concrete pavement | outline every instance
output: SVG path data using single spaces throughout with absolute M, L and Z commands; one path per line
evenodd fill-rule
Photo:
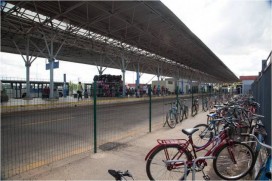
M 129 170 L 132 174 L 135 180 L 148 180 L 145 169 L 146 163 L 144 159 L 147 153 L 157 144 L 156 139 L 180 138 L 188 138 L 180 130 L 184 128 L 190 128 L 197 124 L 204 123 L 206 122 L 206 113 L 201 112 L 195 117 L 190 117 L 179 124 L 173 129 L 167 127 L 163 127 L 160 129 L 150 133 L 144 132 L 138 134 L 138 136 L 131 137 L 119 141 L 119 146 L 111 150 L 107 151 L 98 150 L 98 153 L 89 153 L 77 155 L 30 171 L 10 178 L 14 180 L 30 179 L 33 180 L 114 180 L 108 173 L 108 169 L 123 170 L 121 171 Z M 209 161 L 207 167 L 205 167 L 205 173 L 209 175 L 212 179 L 216 180 L 220 179 L 213 172 L 211 161 Z M 198 172 L 196 175 L 196 180 L 203 180 L 202 173 Z M 190 173 L 188 180 L 192 178 Z M 202 155 L 200 152 L 198 156 Z

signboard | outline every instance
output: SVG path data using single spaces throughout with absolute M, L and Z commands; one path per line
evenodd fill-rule
M 59 68 L 59 61 L 57 62 L 53 62 L 53 68 L 56 69 L 54 68 Z M 46 66 L 46 70 L 49 70 L 50 68 L 50 63 L 47 63 Z

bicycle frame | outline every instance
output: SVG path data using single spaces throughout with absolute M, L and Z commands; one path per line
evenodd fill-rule
M 192 150 L 194 154 L 194 158 L 197 158 L 197 154 L 196 153 L 205 149 L 212 144 L 212 146 L 207 152 L 204 156 L 215 156 L 216 151 L 222 147 L 225 143 L 232 143 L 232 142 L 231 138 L 230 140 L 227 133 L 225 132 L 228 130 L 222 130 L 219 135 L 216 136 L 210 141 L 205 145 L 199 148 L 195 148 L 195 146 L 192 146 Z M 188 140 L 191 145 L 194 145 L 193 142 L 191 135 Z
M 227 130 L 222 130 L 219 135 L 214 137 L 214 138 L 201 148 L 196 148 L 192 145 L 194 145 L 192 138 L 190 135 L 188 140 L 182 139 L 174 139 L 162 140 L 158 140 L 156 141 L 160 144 L 156 145 L 146 156 L 145 159 L 146 161 L 149 157 L 158 147 L 166 145 L 177 145 L 181 146 L 181 148 L 180 152 L 176 154 L 174 159 L 179 159 L 185 151 L 189 152 L 191 155 L 189 159 L 189 162 L 187 163 L 188 167 L 192 167 L 193 165 L 193 158 L 197 160 L 197 155 L 196 153 L 205 149 L 212 144 L 212 148 L 210 148 L 204 156 L 215 156 L 216 151 L 220 149 L 223 145 L 227 143 L 231 144 L 233 141 L 228 137 Z M 172 168 L 177 168 L 183 165 L 185 165 L 181 163 L 173 163 L 175 164 L 171 164 Z M 166 149 L 165 151 L 165 155 L 167 160 L 172 160 L 172 158 L 169 158 L 169 155 Z M 204 163 L 206 161 L 204 160 L 199 160 L 200 163 Z M 191 151 L 188 149 L 191 144 L 192 149 Z M 192 154 L 193 151 L 193 156 Z

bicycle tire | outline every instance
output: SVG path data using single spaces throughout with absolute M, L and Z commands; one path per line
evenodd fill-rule
M 247 145 L 243 143 L 237 142 L 234 141 L 231 145 L 227 143 L 227 144 L 223 145 L 215 154 L 215 158 L 213 162 L 213 165 L 215 173 L 220 177 L 226 180 L 237 180 L 243 177 L 249 173 L 252 169 L 254 165 L 254 163 L 253 165 L 254 157 L 252 149 Z M 231 157 L 235 157 L 235 158 L 237 162 L 236 164 L 232 162 Z M 247 159 L 247 157 L 249 162 L 244 164 L 244 160 L 238 161 L 241 159 Z M 242 173 L 236 173 L 234 172 L 239 172 L 237 171 L 242 171 Z M 238 166 L 242 166 L 242 168 L 238 168 Z M 227 166 L 227 165 L 229 161 L 229 166 Z M 230 153 L 232 154 L 234 155 L 230 155 Z M 235 173 L 236 175 L 233 174 Z
M 173 164 L 166 165 L 163 161 L 172 160 L 181 160 L 186 161 L 191 160 L 192 157 L 190 153 L 182 148 L 182 146 L 178 145 L 163 145 L 159 147 L 149 156 L 149 157 L 146 164 L 146 171 L 147 175 L 150 180 L 180 180 L 180 178 L 184 177 L 184 166 L 183 168 L 181 164 L 177 169 L 173 168 L 172 169 Z
M 183 119 L 187 119 L 188 117 L 188 107 L 186 107 L 184 108 Z
M 181 107 L 179 117 L 179 121 L 182 122 L 184 117 L 184 111 Z
M 171 129 L 175 128 L 176 124 L 176 118 L 177 120 L 176 115 L 172 115 L 175 116 L 175 119 L 170 119 L 170 115 L 168 114 L 174 114 L 171 112 L 169 113 L 169 111 L 166 115 L 166 121 L 168 125 Z
M 209 130 L 208 131 L 209 126 L 205 124 L 199 124 L 195 126 L 194 127 L 194 128 L 198 128 L 199 130 L 192 135 L 192 137 L 194 141 L 194 147 L 199 148 L 203 147 L 209 143 L 213 137 L 213 133 Z
M 205 102 L 204 105 L 203 109 L 205 113 L 208 109 L 207 102 Z
M 192 118 L 193 117 L 197 114 L 196 111 L 196 105 L 193 105 L 192 107 L 191 114 Z

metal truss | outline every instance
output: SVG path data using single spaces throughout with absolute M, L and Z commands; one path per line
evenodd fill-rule
M 121 68 L 119 64 L 123 56 L 129 62 L 126 66 L 126 70 L 135 71 L 135 67 L 140 66 L 143 73 L 156 74 L 158 65 L 162 68 L 161 75 L 171 77 L 180 77 L 188 79 L 198 80 L 202 82 L 232 82 L 237 80 L 237 78 L 187 27 L 170 11 L 159 1 L 150 2 L 134 1 L 20 1 L 11 1 L 1 6 L 1 48 L 3 52 L 18 53 L 16 49 L 20 49 L 22 54 L 26 54 L 25 37 L 29 37 L 31 45 L 28 50 L 47 58 L 54 58 L 62 60 L 94 65 L 102 67 Z M 48 43 L 54 42 L 53 54 L 50 53 Z M 11 42 L 16 42 L 17 47 Z M 105 57 L 101 62 L 101 56 Z

